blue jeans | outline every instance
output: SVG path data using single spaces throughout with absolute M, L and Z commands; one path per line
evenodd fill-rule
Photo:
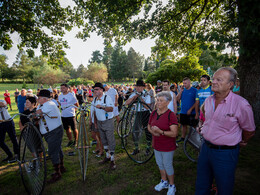
M 210 195 L 210 190 L 212 186 L 213 178 L 215 178 L 216 183 L 217 187 L 218 195 L 232 195 L 233 191 L 235 176 L 235 172 L 238 160 L 239 154 L 239 146 L 233 149 L 217 149 L 209 148 L 207 144 L 203 143 L 198 161 L 197 170 L 196 191 L 196 195 Z

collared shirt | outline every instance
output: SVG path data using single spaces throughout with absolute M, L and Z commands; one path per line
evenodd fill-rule
M 143 90 L 140 97 L 144 100 L 145 103 L 149 105 L 150 103 L 151 105 L 151 96 L 144 90 Z M 136 104 L 137 110 L 137 112 L 146 111 L 148 110 L 143 106 L 141 105 L 143 104 Z M 129 99 L 133 97 L 137 94 L 138 94 L 136 91 L 134 92 L 130 95 Z
M 0 107 L 0 120 L 7 120 L 11 118 L 11 117 L 6 107 Z
M 48 116 L 44 116 L 44 120 L 42 117 L 39 123 L 40 130 L 41 134 L 45 134 L 49 132 L 48 131 L 52 131 L 53 130 L 61 125 L 62 125 L 61 116 L 60 112 L 58 108 L 54 102 L 50 100 L 50 101 L 45 102 L 42 106 L 40 104 L 37 108 L 37 110 L 41 109 L 43 113 L 49 114 L 47 115 L 54 117 L 58 117 L 56 118 L 49 118 Z M 48 128 L 48 130 L 46 128 L 46 124 Z M 45 120 L 46 122 L 43 121 Z
M 214 144 L 219 145 L 224 145 L 233 146 L 239 143 L 242 139 L 242 130 L 251 131 L 255 131 L 255 126 L 253 112 L 251 107 L 247 101 L 243 98 L 241 96 L 237 95 L 230 91 L 227 97 L 218 105 L 215 111 L 215 95 L 208 97 L 205 101 L 205 121 L 202 130 L 203 137 L 207 140 Z
M 204 103 L 205 99 L 212 95 L 214 93 L 211 89 L 211 86 L 208 85 L 206 88 L 202 88 L 198 90 L 196 96 L 196 100 L 199 100 L 199 106 L 200 106 Z
M 97 120 L 102 121 L 108 120 L 113 118 L 114 117 L 113 112 L 106 112 L 105 110 L 96 108 L 97 107 L 94 107 L 95 115 L 96 113 Z M 93 102 L 92 100 L 92 104 L 93 106 L 100 105 L 106 107 L 114 107 L 114 104 L 110 96 L 106 95 L 106 103 L 104 103 L 104 99 L 105 95 L 103 93 L 103 95 L 100 100 L 99 98 L 94 98 Z M 96 101 L 94 100 L 96 99 Z

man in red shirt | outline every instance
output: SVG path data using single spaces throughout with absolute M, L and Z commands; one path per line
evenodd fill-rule
M 10 94 L 7 89 L 6 91 L 5 89 L 4 98 L 7 104 L 9 104 L 11 111 L 12 111 L 11 101 L 10 96 Z

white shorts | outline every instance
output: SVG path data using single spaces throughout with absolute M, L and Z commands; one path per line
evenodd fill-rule
M 118 106 L 117 106 L 113 108 L 113 111 L 114 117 L 119 115 Z

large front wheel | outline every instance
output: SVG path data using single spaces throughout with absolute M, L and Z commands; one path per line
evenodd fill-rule
M 41 194 L 44 188 L 46 179 L 46 164 L 45 149 L 43 144 L 42 137 L 37 128 L 30 123 L 27 123 L 21 133 L 19 144 L 19 150 L 18 159 L 20 172 L 23 184 L 28 194 Z
M 124 114 L 120 125 L 121 133 L 121 138 L 123 147 L 127 153 L 130 158 L 135 162 L 140 164 L 144 163 L 148 161 L 152 158 L 153 154 L 152 143 L 152 134 L 148 131 L 147 127 L 151 111 L 150 107 L 146 104 L 140 101 L 136 101 L 129 105 Z

